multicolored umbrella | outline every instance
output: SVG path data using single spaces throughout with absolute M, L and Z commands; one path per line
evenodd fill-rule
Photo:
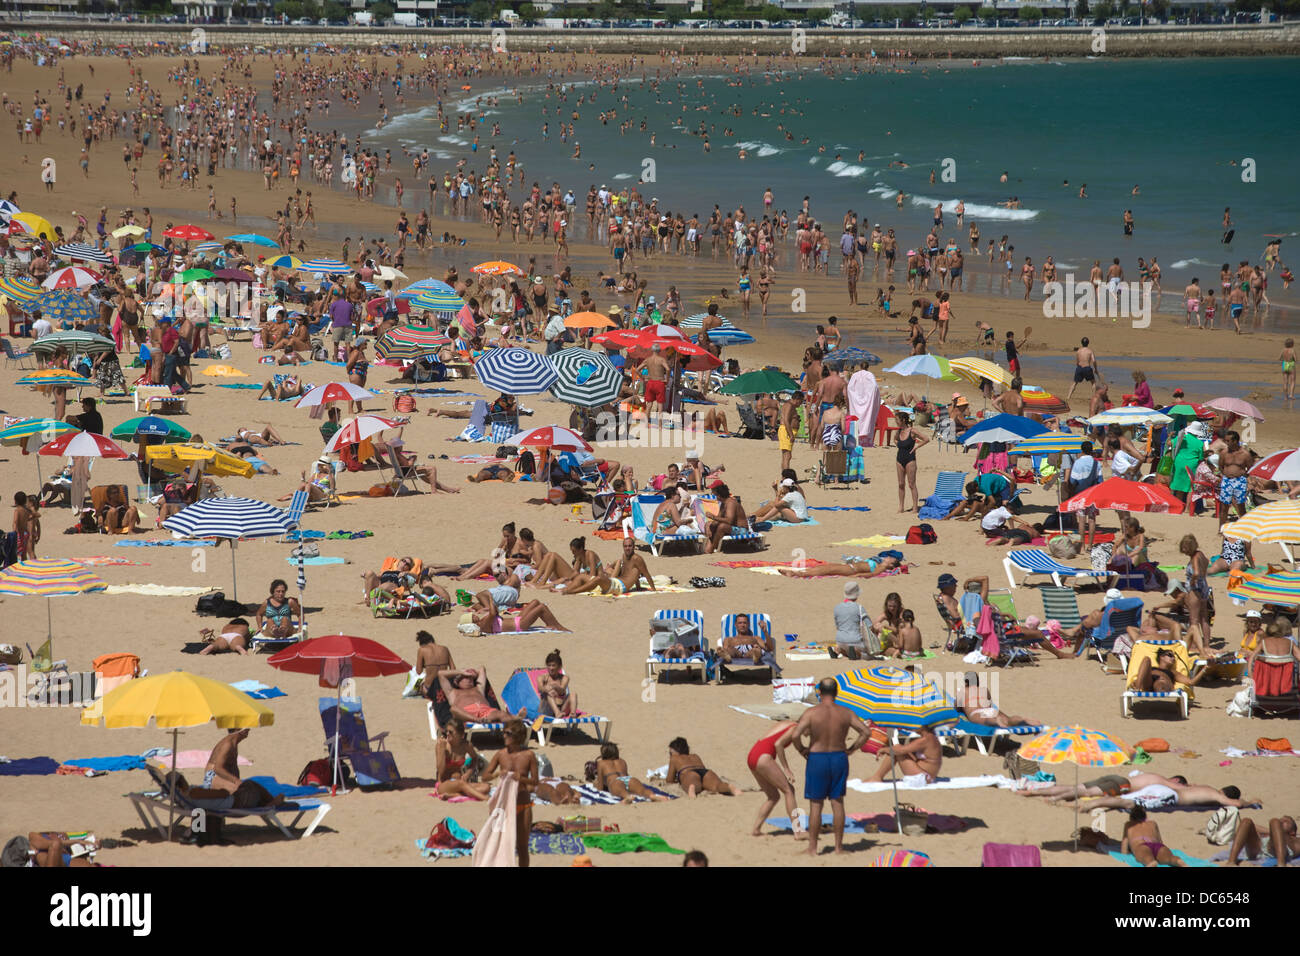
M 282 255 L 265 262 L 266 267 L 300 269 L 302 265 L 302 261 L 296 257 L 291 255 Z
M 1264 417 L 1256 406 L 1242 399 L 1231 397 L 1220 397 L 1205 403 L 1205 407 L 1211 409 L 1245 418 L 1253 419 L 1257 421 L 1263 421 Z
M 554 448 L 562 450 L 591 452 L 592 448 L 579 434 L 565 427 L 554 425 L 537 427 L 517 433 L 504 440 L 503 444 L 518 447 Z
M 235 541 L 244 538 L 280 537 L 296 524 L 287 511 L 258 500 L 240 497 L 212 497 L 191 504 L 162 522 L 164 528 L 190 538 L 219 538 L 231 541 L 232 567 L 232 599 L 237 601 L 237 574 L 235 566 Z M 163 446 L 171 449 L 179 446 Z
M 128 453 L 109 438 L 95 433 L 81 431 L 60 436 L 37 450 L 40 455 L 64 457 L 97 457 L 123 459 L 128 458 Z
M 946 381 L 959 381 L 962 377 L 955 372 L 949 359 L 929 354 L 910 356 L 890 367 L 884 368 L 882 372 L 904 376 L 921 375 L 934 379 Z
M 455 289 L 446 282 L 432 278 L 424 278 L 413 283 L 397 293 L 397 297 L 411 299 L 426 291 L 440 291 L 455 294 Z
M 1044 390 L 1036 388 L 1023 388 L 1020 393 L 1024 404 L 1025 412 L 1046 415 L 1064 414 L 1070 410 L 1069 402 Z
M 1009 372 L 992 362 L 978 357 L 969 356 L 951 360 L 950 365 L 951 371 L 962 378 L 975 384 L 979 384 L 981 380 L 987 379 L 1006 388 L 1010 387 L 1014 377 Z
M 479 381 L 488 387 L 510 395 L 538 394 L 551 388 L 558 379 L 558 372 L 546 357 L 524 348 L 510 347 L 487 350 L 475 363 L 474 369 Z
M 374 393 L 354 384 L 333 382 L 314 387 L 299 399 L 295 404 L 295 408 L 317 407 L 342 401 L 357 402 L 376 397 Z
M 475 274 L 496 276 L 505 275 L 525 275 L 524 271 L 516 265 L 503 261 L 488 261 L 473 266 L 471 270 Z
M 98 317 L 98 309 L 89 299 L 72 289 L 47 290 L 31 303 L 31 308 L 39 308 L 45 317 L 53 324 L 64 322 L 94 322 Z
M 303 271 L 329 273 L 342 273 L 348 271 L 348 265 L 343 261 L 327 257 L 317 257 L 301 261 L 300 269 Z
M 1118 477 L 1112 477 L 1079 493 L 1059 505 L 1059 512 L 1078 512 L 1090 506 L 1103 510 L 1114 510 L 1132 512 L 1152 512 L 1182 514 L 1186 506 L 1166 487 L 1158 484 L 1133 481 Z
M 26 279 L 15 277 L 0 277 L 0 292 L 21 303 L 27 303 L 38 298 L 41 294 L 40 287 Z
M 30 213 L 23 212 L 15 214 L 10 217 L 10 233 L 17 232 L 40 237 L 52 241 L 57 237 L 54 227 L 46 218 Z
M 262 235 L 253 233 L 230 235 L 225 241 L 271 248 L 278 248 L 278 243 L 271 239 Z
M 869 865 L 869 867 L 886 868 L 894 868 L 933 867 L 933 863 L 928 855 L 920 851 L 908 850 L 884 850 Z
M 116 346 L 111 338 L 76 329 L 55 332 L 38 340 L 32 344 L 32 350 L 38 353 L 52 353 L 62 348 L 71 355 L 116 352 Z
M 157 416 L 139 416 L 123 422 L 111 430 L 110 437 L 121 440 L 138 439 L 144 437 L 161 437 L 166 442 L 184 442 L 190 439 L 191 433 L 182 426 L 170 420 Z
M 346 420 L 325 446 L 324 453 L 336 453 L 345 445 L 355 444 L 391 428 L 401 427 L 400 422 L 372 415 L 362 415 Z
M 76 595 L 105 590 L 108 585 L 80 564 L 71 560 L 56 558 L 22 560 L 10 565 L 0 572 L 0 594 L 43 597 L 47 598 L 47 641 L 52 641 L 52 613 L 49 602 L 50 598 Z
M 1044 433 L 1046 429 L 1040 424 L 1030 419 L 1010 414 L 999 414 L 978 422 L 967 431 L 957 436 L 958 442 L 966 446 L 982 443 L 999 442 L 1015 443 Z
M 1300 571 L 1285 570 L 1278 566 L 1270 565 L 1266 573 L 1258 574 L 1247 573 L 1238 578 L 1230 578 L 1228 593 L 1233 599 L 1250 599 L 1266 603 L 1286 605 L 1300 605 Z
M 1236 521 L 1224 525 L 1220 530 L 1223 535 L 1234 538 L 1284 544 L 1300 541 L 1300 500 L 1280 500 L 1264 503 Z
M 1033 456 L 1060 453 L 1074 454 L 1080 451 L 1083 442 L 1088 439 L 1084 436 L 1061 432 L 1046 432 L 1020 441 L 1008 449 L 1008 454 L 1029 455 Z
M 398 295 L 399 300 L 409 301 L 413 308 L 440 313 L 458 313 L 467 303 L 451 289 L 436 289 L 430 288 L 421 290 L 412 295 Z
M 1085 420 L 1091 425 L 1107 425 L 1111 424 L 1126 425 L 1148 424 L 1157 425 L 1169 424 L 1173 420 L 1170 416 L 1158 411 L 1140 406 L 1123 406 L 1110 409 Z
M 1020 757 L 1046 764 L 1074 763 L 1077 787 L 1080 766 L 1095 767 L 1118 767 L 1128 762 L 1133 751 L 1126 743 L 1103 732 L 1074 725 L 1070 727 L 1053 727 L 1023 744 L 1017 752 Z M 1079 800 L 1074 802 L 1075 812 L 1075 851 L 1078 845 Z
M 792 378 L 777 370 L 763 369 L 743 373 L 725 384 L 719 391 L 723 395 L 747 395 L 774 394 L 786 391 L 794 392 L 800 387 Z
M 84 243 L 70 243 L 55 247 L 54 253 L 57 257 L 73 261 L 79 261 L 92 262 L 103 265 L 110 265 L 113 261 L 111 254 Z
M 1266 480 L 1281 481 L 1293 481 L 1300 480 L 1300 448 L 1276 452 L 1260 460 L 1250 469 L 1249 474 Z
M 40 387 L 73 388 L 83 388 L 95 385 L 90 379 L 77 373 L 64 369 L 46 369 L 29 372 L 15 383 L 21 386 Z
M 952 702 L 941 689 L 914 672 L 893 666 L 879 666 L 843 673 L 835 677 L 840 689 L 835 702 L 853 711 L 863 718 L 883 726 L 905 730 L 917 730 L 924 727 L 935 728 L 957 724 L 959 717 Z
M 376 353 L 382 358 L 393 360 L 412 360 L 433 352 L 450 343 L 450 339 L 444 334 L 432 328 L 419 326 L 399 326 L 389 330 L 376 343 Z
M 33 418 L 13 424 L 0 432 L 0 445 L 13 446 L 22 444 L 34 436 L 39 436 L 43 442 L 48 442 L 61 435 L 81 431 L 77 427 L 65 421 L 54 419 L 41 419 Z
M 194 224 L 183 224 L 170 228 L 163 233 L 165 237 L 189 241 L 211 240 L 215 238 L 210 232 Z
M 592 350 L 569 347 L 554 354 L 549 358 L 559 375 L 551 390 L 553 395 L 562 401 L 585 408 L 595 408 L 615 401 L 620 395 L 624 381 L 623 374 L 604 353 Z

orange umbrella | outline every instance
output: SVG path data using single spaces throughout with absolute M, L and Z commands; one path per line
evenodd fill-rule
M 471 271 L 477 274 L 488 275 L 525 275 L 524 271 L 518 266 L 508 262 L 498 260 L 481 263 L 472 267 Z
M 564 320 L 565 327 L 574 329 L 585 328 L 611 328 L 616 325 L 609 317 L 596 312 L 587 311 L 573 314 Z

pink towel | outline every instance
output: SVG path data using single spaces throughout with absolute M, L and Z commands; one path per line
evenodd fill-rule
M 992 623 L 992 616 L 993 610 L 991 605 L 985 604 L 981 610 L 979 619 L 976 625 L 976 633 L 983 638 L 981 653 L 990 658 L 996 658 L 1000 652 L 1000 644 Z
M 518 865 L 516 823 L 516 803 L 519 784 L 514 773 L 509 771 L 504 777 L 488 804 L 489 814 L 486 822 L 480 830 L 472 851 L 472 865 L 476 867 L 514 867 Z
M 210 756 L 210 750 L 188 750 L 175 753 L 177 769 L 197 769 L 206 767 Z M 155 762 L 170 768 L 171 756 L 160 756 L 155 758 Z M 244 766 L 251 765 L 252 761 L 241 755 L 238 759 L 239 765 Z

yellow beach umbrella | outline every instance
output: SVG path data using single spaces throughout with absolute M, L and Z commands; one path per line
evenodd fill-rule
M 146 234 L 146 230 L 140 226 L 132 224 L 128 224 L 112 231 L 111 235 L 116 238 L 142 236 Z
M 978 385 L 981 379 L 987 379 L 1006 388 L 1010 387 L 1013 377 L 1010 373 L 996 364 L 987 360 L 971 356 L 951 360 L 950 365 L 951 370 L 966 380 Z
M 256 473 L 253 465 L 243 459 L 208 445 L 182 444 L 148 446 L 145 450 L 146 459 L 158 469 L 172 473 L 183 472 L 195 463 L 202 463 L 204 473 L 218 477 L 234 476 L 250 478 Z
M 217 364 L 206 367 L 202 370 L 201 374 L 211 377 L 249 377 L 248 374 L 237 369 L 232 366 L 224 364 Z
M 32 213 L 22 212 L 12 216 L 10 223 L 19 223 L 24 231 L 31 235 L 38 236 L 53 241 L 56 237 L 53 225 L 45 218 Z
M 1226 537 L 1279 544 L 1288 561 L 1296 563 L 1290 544 L 1300 541 L 1300 500 L 1287 500 L 1283 499 L 1265 503 L 1251 510 L 1243 517 L 1222 527 L 1221 532 Z

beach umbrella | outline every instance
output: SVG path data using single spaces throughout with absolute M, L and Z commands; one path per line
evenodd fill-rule
M 206 255 L 210 253 L 221 253 L 224 249 L 224 244 L 215 240 L 200 243 L 194 247 L 193 251 L 200 254 Z
M 1290 543 L 1300 541 L 1300 500 L 1279 500 L 1266 503 L 1250 511 L 1243 517 L 1222 527 L 1220 532 L 1227 537 L 1281 544 L 1289 560 L 1293 560 L 1286 546 Z
M 123 459 L 129 457 L 128 453 L 113 441 L 105 436 L 85 431 L 64 434 L 38 449 L 38 454 L 42 455 L 64 457 L 97 457 Z
M 64 322 L 94 322 L 98 317 L 98 308 L 75 289 L 63 288 L 43 292 L 32 304 L 32 308 L 39 308 L 45 317 L 53 324 Z
M 18 422 L 0 431 L 0 445 L 9 446 L 24 444 L 32 437 L 39 436 L 42 442 L 48 442 L 61 435 L 81 431 L 76 426 L 61 420 L 44 418 L 40 419 L 34 418 Z
M 740 329 L 732 327 L 733 328 L 715 328 L 707 333 L 710 341 L 721 346 L 733 346 L 753 344 L 757 341 L 752 335 Z M 701 333 L 691 338 L 698 345 L 699 340 L 705 333 Z
M 1278 566 L 1270 565 L 1267 572 L 1259 574 L 1244 573 L 1240 578 L 1230 577 L 1228 593 L 1230 597 L 1240 600 L 1249 599 L 1267 603 L 1287 605 L 1300 605 L 1300 571 L 1283 570 Z
M 157 469 L 175 474 L 183 472 L 196 463 L 202 464 L 204 473 L 220 477 L 232 476 L 251 478 L 256 473 L 251 463 L 240 457 L 205 444 L 173 444 L 151 446 L 145 449 L 145 459 Z
M 1180 403 L 1160 408 L 1161 412 L 1175 418 L 1184 418 L 1211 419 L 1215 417 L 1215 411 L 1206 404 L 1194 403 Z
M 91 262 L 103 265 L 110 265 L 113 261 L 111 254 L 84 243 L 70 243 L 55 247 L 54 253 L 57 257 L 69 260 Z
M 376 397 L 375 393 L 369 391 L 364 388 L 347 382 L 342 383 L 334 382 L 314 387 L 301 397 L 295 404 L 295 408 L 317 407 L 343 401 L 357 402 Z
M 28 597 L 45 597 L 47 601 L 47 641 L 52 641 L 52 613 L 48 599 L 55 597 L 72 596 L 106 590 L 107 584 L 76 561 L 58 558 L 43 558 L 17 562 L 0 571 L 0 594 Z
M 1084 436 L 1061 432 L 1045 432 L 1018 442 L 1007 450 L 1009 454 L 1029 455 L 1034 456 L 1056 453 L 1065 453 L 1072 454 L 1080 451 L 1083 442 L 1088 439 Z
M 1134 425 L 1141 424 L 1162 425 L 1169 424 L 1173 419 L 1169 416 L 1153 409 L 1140 406 L 1123 406 L 1106 410 L 1085 420 L 1090 425 Z
M 620 395 L 624 380 L 623 374 L 605 354 L 596 351 L 575 348 L 562 350 L 549 357 L 559 376 L 551 389 L 553 395 L 563 401 L 584 408 L 595 408 L 615 401 Z
M 424 292 L 429 291 L 440 291 L 455 294 L 455 289 L 444 281 L 431 278 L 426 278 L 416 281 L 397 293 L 398 298 L 414 298 Z
M 836 348 L 823 358 L 823 366 L 843 368 L 848 365 L 878 365 L 883 361 L 880 357 L 866 350 L 856 347 Z
M 205 367 L 200 374 L 209 377 L 238 378 L 249 377 L 248 374 L 227 364 L 216 364 Z
M 69 370 L 56 368 L 33 371 L 27 373 L 15 383 L 20 386 L 41 387 L 72 388 L 81 388 L 88 387 L 94 384 L 89 378 Z
M 327 257 L 317 257 L 303 260 L 299 268 L 303 271 L 327 273 L 343 273 L 349 271 L 346 263 L 340 260 Z
M 141 242 L 128 247 L 125 251 L 140 253 L 157 252 L 167 252 L 166 247 L 157 244 L 146 242 Z
M 285 254 L 264 262 L 268 268 L 272 267 L 281 268 L 297 269 L 301 267 L 301 260 L 294 256 Z
M 570 451 L 592 451 L 592 447 L 577 433 L 565 427 L 554 425 L 537 427 L 517 433 L 504 440 L 502 444 L 518 447 L 553 448 Z
M 525 275 L 524 271 L 518 266 L 508 262 L 498 260 L 480 263 L 472 267 L 471 271 L 476 274 L 497 276 L 504 275 Z
M 798 383 L 782 372 L 771 369 L 763 369 L 743 373 L 721 387 L 719 393 L 729 395 L 745 395 L 772 394 L 788 391 L 792 392 L 799 389 Z
M 181 272 L 174 277 L 175 282 L 187 283 L 215 278 L 215 273 L 209 270 L 201 268 L 191 268 Z
M 947 381 L 959 381 L 962 377 L 956 373 L 948 359 L 938 356 L 926 354 L 910 356 L 890 367 L 884 368 L 882 372 L 904 376 L 920 375 L 935 379 Z
M 437 351 L 440 347 L 450 343 L 450 339 L 444 334 L 432 328 L 408 325 L 395 327 L 386 332 L 376 343 L 376 352 L 381 358 L 393 360 L 413 359 Z
M 215 238 L 210 232 L 194 224 L 184 224 L 170 228 L 163 233 L 165 237 L 187 241 L 211 240 Z
M 686 329 L 702 329 L 704 321 L 710 317 L 707 312 L 692 315 L 680 321 L 680 327 Z M 721 328 L 735 328 L 731 321 L 720 315 L 716 317 L 721 319 L 721 324 L 716 327 L 714 331 Z
M 971 356 L 951 360 L 950 366 L 953 373 L 970 382 L 979 384 L 981 380 L 986 379 L 1009 389 L 1014 377 L 995 363 L 984 359 Z
M 474 369 L 480 383 L 509 395 L 521 395 L 541 393 L 551 388 L 559 377 L 556 369 L 546 357 L 524 348 L 510 347 L 487 350 L 475 363 Z
M 197 501 L 162 522 L 164 528 L 190 538 L 216 538 L 229 540 L 231 544 L 232 564 L 232 599 L 237 601 L 237 576 L 235 566 L 235 542 L 241 538 L 278 537 L 284 535 L 294 524 L 287 511 L 254 499 L 239 497 L 214 497 Z
M 146 437 L 160 437 L 166 442 L 182 442 L 190 440 L 191 433 L 182 426 L 170 420 L 157 416 L 139 416 L 123 422 L 111 430 L 110 437 L 121 440 Z
M 380 265 L 375 273 L 375 278 L 380 282 L 405 280 L 408 278 L 406 274 L 397 269 L 387 265 Z M 306 268 L 305 262 L 303 267 Z
M 324 453 L 336 453 L 345 445 L 355 444 L 391 428 L 401 427 L 400 422 L 372 415 L 362 415 L 346 420 L 325 446 Z
M 217 270 L 214 275 L 216 279 L 224 282 L 245 283 L 251 283 L 256 279 L 253 275 L 241 269 L 229 268 Z
M 107 353 L 116 351 L 115 343 L 107 337 L 76 329 L 57 331 L 34 342 L 31 347 L 36 353 L 53 352 L 60 348 L 65 349 L 70 355 Z
M 1300 449 L 1291 449 L 1274 453 L 1260 460 L 1250 469 L 1249 474 L 1266 480 L 1281 481 L 1293 481 L 1300 480 Z
M 1020 757 L 1046 764 L 1074 763 L 1076 767 L 1075 776 L 1077 787 L 1080 766 L 1095 767 L 1116 767 L 1128 762 L 1132 749 L 1122 741 L 1103 732 L 1074 725 L 1070 727 L 1054 727 L 1021 745 L 1017 752 Z M 1075 849 L 1077 852 L 1079 801 L 1075 799 Z
M 615 327 L 615 323 L 606 315 L 591 311 L 575 313 L 565 318 L 563 323 L 566 328 L 577 329 L 606 329 Z
M 1220 397 L 1205 403 L 1206 408 L 1262 422 L 1265 418 L 1256 406 L 1244 400 L 1231 397 Z
M 18 277 L 0 277 L 0 291 L 21 304 L 27 303 L 37 298 L 41 295 L 40 287 L 31 281 Z
M 958 437 L 958 442 L 965 446 L 982 443 L 999 442 L 1013 443 L 1042 434 L 1047 431 L 1042 425 L 1030 419 L 1010 414 L 1000 414 L 980 421 Z
M 332 792 L 337 792 L 340 780 L 339 771 L 339 723 L 341 719 L 341 696 L 343 680 L 349 677 L 374 677 L 404 674 L 411 668 L 402 658 L 382 644 L 372 640 L 338 633 L 310 639 L 291 645 L 268 659 L 269 666 L 288 672 L 318 675 L 321 687 L 336 687 L 336 723 L 333 744 L 334 771 Z
M 273 725 L 275 716 L 268 706 L 226 683 L 181 671 L 172 671 L 129 680 L 106 693 L 93 710 L 82 714 L 82 724 L 95 725 L 102 719 L 105 728 L 144 728 L 152 721 L 159 729 L 172 729 L 172 788 L 169 802 L 174 809 L 176 760 L 180 727 L 201 726 L 213 721 L 221 729 L 253 728 Z M 174 813 L 169 809 L 169 841 L 173 831 Z
M 366 305 L 366 311 L 369 316 L 374 317 L 380 316 L 385 309 L 387 300 L 384 296 L 379 296 L 368 301 Z M 401 299 L 396 299 L 394 305 L 396 310 L 399 315 L 408 315 L 411 309 L 411 304 L 409 300 Z
M 141 226 L 133 224 L 127 224 L 112 231 L 110 235 L 115 238 L 132 237 L 142 236 L 146 234 L 146 230 Z
M 1054 415 L 1066 413 L 1071 409 L 1068 402 L 1042 389 L 1023 388 L 1020 392 L 1026 414 L 1033 413 L 1044 415 Z
M 0 199 L 0 222 L 7 224 L 12 216 L 21 212 L 20 208 L 14 203 L 7 199 Z
M 55 239 L 57 235 L 52 224 L 46 218 L 30 213 L 21 212 L 10 216 L 10 232 L 18 232 L 40 237 L 51 241 Z
M 441 313 L 457 313 L 466 306 L 466 302 L 451 289 L 430 289 L 422 290 L 410 296 L 397 295 L 398 301 L 408 301 L 413 308 Z
M 1132 481 L 1119 477 L 1112 477 L 1079 493 L 1059 505 L 1059 512 L 1078 512 L 1090 506 L 1103 510 L 1114 510 L 1130 512 L 1153 512 L 1182 514 L 1186 506 L 1166 487 L 1158 484 Z
M 273 239 L 254 233 L 248 233 L 229 236 L 225 241 L 271 248 L 278 248 L 278 244 Z
M 656 345 L 663 351 L 665 359 L 670 358 L 669 353 L 674 353 L 684 359 L 681 366 L 686 371 L 703 371 L 718 367 L 723 361 L 706 349 L 684 338 L 678 339 L 659 337 L 649 342 L 640 342 L 630 347 L 631 354 L 638 357 L 649 354 Z
M 932 867 L 933 863 L 928 855 L 919 851 L 909 850 L 884 850 L 869 865 L 869 867 L 884 868 L 897 868 Z

